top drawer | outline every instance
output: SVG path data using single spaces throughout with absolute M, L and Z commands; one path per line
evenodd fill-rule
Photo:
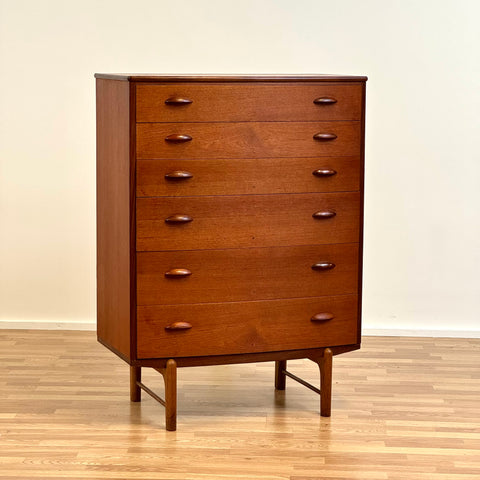
M 354 83 L 345 84 L 319 83 L 309 84 L 282 83 L 278 84 L 267 83 L 231 84 L 192 84 L 188 83 L 170 84 L 141 84 L 136 86 L 136 122 L 206 122 L 229 121 L 305 121 L 328 120 L 357 120 L 361 119 L 362 85 Z

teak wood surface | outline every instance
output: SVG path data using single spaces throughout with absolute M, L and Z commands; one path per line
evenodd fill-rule
M 178 370 L 178 431 L 166 432 L 164 416 L 156 401 L 142 393 L 142 403 L 129 403 L 129 366 L 95 341 L 95 332 L 0 330 L 0 480 L 44 480 L 48 479 L 91 480 L 107 479 L 204 480 L 324 480 L 473 480 L 480 477 L 480 425 L 479 378 L 480 339 L 381 337 L 364 337 L 361 350 L 334 357 L 332 404 L 332 417 L 320 417 L 318 395 L 287 378 L 285 391 L 273 388 L 274 362 L 189 368 Z M 291 360 L 287 369 L 316 385 L 319 378 L 318 366 L 308 360 Z M 163 396 L 163 382 L 159 372 L 143 369 L 144 381 Z
M 174 305 L 139 306 L 137 315 L 138 325 L 138 358 L 241 354 L 252 352 L 277 351 L 281 349 L 298 349 L 315 348 L 335 345 L 354 344 L 356 340 L 357 295 L 343 295 L 312 298 L 261 301 L 195 304 L 183 305 L 181 309 Z M 184 330 L 166 330 L 167 326 L 176 322 L 188 322 L 192 327 Z M 312 321 L 312 317 L 321 312 L 331 313 L 333 318 L 329 320 L 319 321 Z
M 111 252 L 104 247 L 98 249 L 99 305 L 117 305 L 98 309 L 98 340 L 132 365 L 131 398 L 136 401 L 140 398 L 139 387 L 166 405 L 166 428 L 173 431 L 176 425 L 174 398 L 176 394 L 176 367 L 310 358 L 318 364 L 322 381 L 321 415 L 331 415 L 331 356 L 360 348 L 363 188 L 363 147 L 365 108 L 365 77 L 314 76 L 217 77 L 213 76 L 130 76 L 97 74 L 97 90 L 99 200 L 99 234 L 107 244 L 119 242 Z M 164 377 L 167 390 L 165 402 L 140 381 L 140 367 L 155 367 Z M 207 308 L 238 318 L 227 331 L 216 317 L 207 324 Z M 120 201 L 123 230 L 105 228 L 118 220 L 118 210 L 105 222 L 114 201 Z M 304 317 L 311 302 L 334 308 L 335 312 L 314 310 Z M 206 353 L 208 327 L 216 334 L 211 355 Z M 348 309 L 341 310 L 332 295 L 348 297 Z M 185 343 L 169 346 L 169 338 L 188 339 Z M 146 343 L 147 358 L 139 358 L 139 346 Z M 290 307 L 302 297 L 305 301 L 287 316 Z M 118 157 L 121 164 L 120 172 L 111 172 Z M 199 314 L 196 321 L 184 318 L 195 311 Z M 276 381 L 288 373 L 277 369 Z M 123 278 L 107 282 L 118 271 Z M 235 177 L 227 177 L 231 166 Z M 265 308 L 268 302 L 278 310 Z M 154 326 L 149 333 L 141 328 Z M 189 190 L 181 186 L 199 186 Z
M 128 358 L 131 353 L 130 323 L 131 307 L 132 270 L 131 265 L 132 254 L 131 235 L 131 197 L 130 126 L 130 86 L 122 82 L 112 82 L 98 79 L 97 84 L 97 168 L 97 300 L 98 336 L 108 343 L 115 346 L 116 350 Z
M 181 83 L 185 82 L 192 83 L 228 83 L 275 82 L 301 82 L 307 85 L 312 82 L 350 82 L 354 83 L 359 82 L 367 82 L 368 76 L 325 74 L 252 74 L 245 75 L 233 74 L 175 74 L 149 73 L 145 74 L 137 73 L 95 73 L 94 77 L 97 79 L 105 79 L 129 82 L 137 84 L 142 83 Z
M 359 155 L 360 149 L 361 123 L 357 121 L 335 121 L 333 122 L 262 122 L 202 123 L 138 123 L 136 134 L 137 159 L 172 159 L 254 158 L 333 156 L 340 155 L 344 156 Z M 193 139 L 182 143 L 174 143 L 164 140 L 170 135 L 189 135 Z M 334 134 L 338 138 L 320 142 L 312 137 L 319 133 Z
M 143 160 L 137 161 L 137 197 L 175 196 L 261 194 L 268 194 L 358 191 L 360 187 L 360 166 L 358 157 L 347 157 L 283 158 L 227 159 L 217 159 Z M 169 180 L 164 176 L 176 171 L 189 172 L 191 178 Z M 334 173 L 316 174 L 317 170 L 326 171 L 330 170 Z
M 344 243 L 358 242 L 359 216 L 359 193 L 311 194 L 179 197 L 137 198 L 137 251 L 154 250 L 152 251 L 257 247 Z M 174 214 L 185 214 L 193 220 L 183 224 L 171 224 L 164 221 Z M 319 212 L 334 213 L 334 217 L 317 219 L 312 216 Z
M 237 249 L 158 252 L 141 252 L 137 253 L 138 289 L 137 305 L 174 304 L 243 301 L 266 299 L 314 297 L 326 295 L 356 294 L 358 287 L 358 244 L 335 244 L 325 245 Z M 177 268 L 188 269 L 192 275 L 178 278 L 167 278 L 164 273 Z M 321 262 L 329 262 L 335 265 L 333 269 L 322 271 L 314 271 L 311 266 Z
M 136 89 L 137 102 L 136 107 L 136 122 L 214 122 L 237 121 L 289 121 L 352 120 L 360 120 L 362 107 L 361 94 L 361 83 L 345 85 L 322 83 L 305 85 L 292 83 L 286 84 L 250 83 L 240 84 L 218 84 L 213 89 L 211 85 L 189 83 L 177 84 L 153 85 L 139 84 Z M 176 97 L 191 101 L 193 103 L 181 105 L 168 105 L 164 101 Z M 314 100 L 319 98 L 329 98 L 336 102 L 329 104 L 315 104 Z

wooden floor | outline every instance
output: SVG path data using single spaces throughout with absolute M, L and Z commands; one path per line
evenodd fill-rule
M 480 479 L 480 340 L 377 337 L 364 338 L 362 350 L 334 358 L 332 418 L 320 418 L 318 395 L 288 379 L 286 392 L 274 392 L 274 368 L 272 363 L 179 369 L 178 431 L 165 432 L 163 408 L 146 394 L 141 404 L 130 404 L 128 391 L 129 375 L 128 366 L 96 342 L 94 332 L 0 330 L 0 479 L 163 479 L 200 480 L 240 479 L 271 480 L 278 479 L 301 480 L 327 479 L 449 480 Z M 307 360 L 290 362 L 289 370 L 318 385 L 318 368 Z M 148 370 L 144 374 L 145 383 L 161 392 L 163 382 L 159 374 Z

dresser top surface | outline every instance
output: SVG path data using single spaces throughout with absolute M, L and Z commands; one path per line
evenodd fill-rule
M 251 74 L 247 75 L 229 74 L 137 74 L 115 73 L 96 73 L 95 78 L 137 82 L 263 82 L 295 81 L 306 82 L 330 82 L 334 81 L 351 82 L 365 82 L 368 78 L 364 76 L 341 75 L 329 74 L 307 74 L 303 75 L 297 74 L 280 74 L 276 75 L 270 74 Z

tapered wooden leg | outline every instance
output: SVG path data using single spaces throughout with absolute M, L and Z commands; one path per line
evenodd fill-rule
M 141 401 L 141 388 L 137 385 L 137 381 L 140 382 L 141 380 L 141 367 L 130 366 L 130 398 L 132 402 L 137 402 Z
M 176 431 L 177 392 L 177 365 L 174 359 L 168 359 L 166 366 L 162 373 L 164 378 L 165 388 L 165 407 L 166 429 L 168 431 Z
M 275 389 L 280 390 L 285 390 L 286 380 L 286 376 L 284 372 L 285 369 L 286 371 L 287 365 L 287 361 L 285 360 L 275 361 Z
M 332 382 L 332 363 L 333 355 L 331 349 L 327 348 L 323 352 L 323 357 L 318 360 L 318 362 L 320 369 L 320 384 L 321 388 L 320 399 L 320 410 L 321 416 L 328 417 L 331 415 L 331 404 Z

